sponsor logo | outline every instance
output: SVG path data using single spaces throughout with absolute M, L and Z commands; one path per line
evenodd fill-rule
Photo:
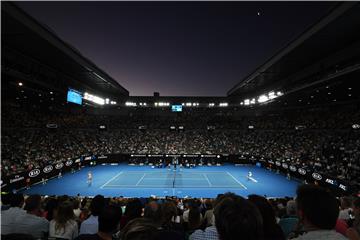
M 91 156 L 87 156 L 87 158 L 86 156 L 84 160 L 91 160 Z
M 12 183 L 20 181 L 24 179 L 24 177 L 20 177 L 18 176 L 14 179 L 10 179 L 9 183 Z
M 347 191 L 347 187 L 345 185 L 341 184 L 340 183 L 339 188 L 340 188 L 345 191 Z
M 49 123 L 45 125 L 47 126 L 45 127 L 50 128 L 58 128 L 58 125 L 57 124 Z
M 102 155 L 97 158 L 99 159 L 107 159 L 109 157 Z
M 313 178 L 317 180 L 321 180 L 322 178 L 323 177 L 319 174 L 314 172 L 312 175 Z
M 57 163 L 55 166 L 56 169 L 60 169 L 65 165 L 62 163 Z
M 291 166 L 289 167 L 291 171 L 296 172 L 297 168 L 295 166 Z
M 71 166 L 73 163 L 73 161 L 71 160 L 67 160 L 65 163 L 66 166 Z
M 49 166 L 44 167 L 43 171 L 44 173 L 48 173 L 52 171 L 53 170 L 53 166 L 51 165 L 47 165 Z
M 3 188 L 7 186 L 7 183 L 4 183 L 1 179 L 0 182 L 0 186 Z
M 328 178 L 324 181 L 326 182 L 333 185 L 335 184 L 335 181 L 331 179 L 328 179 Z
M 304 175 L 308 174 L 307 173 L 305 169 L 299 168 L 298 170 L 299 174 Z
M 39 175 L 41 171 L 38 169 L 32 169 L 34 170 L 30 171 L 28 175 L 30 176 L 28 177 L 35 177 Z

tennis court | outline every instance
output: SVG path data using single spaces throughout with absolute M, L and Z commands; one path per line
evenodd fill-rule
M 74 196 L 78 195 L 87 196 L 93 196 L 100 194 L 107 196 L 146 197 L 153 195 L 160 196 L 173 196 L 184 197 L 188 196 L 197 197 L 216 197 L 219 193 L 232 192 L 244 196 L 251 194 L 265 195 L 271 197 L 275 197 L 294 196 L 299 182 L 286 179 L 286 176 L 276 174 L 265 169 L 254 166 L 236 166 L 229 164 L 225 164 L 221 166 L 198 166 L 192 169 L 184 169 L 175 171 L 162 168 L 153 168 L 149 166 L 132 166 L 125 164 L 117 165 L 100 165 L 92 167 L 87 167 L 74 173 L 65 173 L 62 178 L 54 178 L 44 185 L 38 184 L 22 191 L 27 194 L 60 195 L 65 194 Z M 93 175 L 93 181 L 90 187 L 87 181 L 87 175 L 88 171 L 92 171 Z M 253 174 L 253 178 L 257 181 L 252 181 L 248 180 L 247 175 L 250 170 Z
M 183 172 L 171 170 L 167 172 L 149 172 L 141 171 L 137 172 L 133 171 L 121 171 L 103 185 L 100 188 L 128 188 L 126 187 L 135 188 L 148 188 L 146 187 L 155 188 L 197 188 L 241 188 L 246 189 L 246 187 L 232 175 L 228 172 L 218 171 L 220 172 Z

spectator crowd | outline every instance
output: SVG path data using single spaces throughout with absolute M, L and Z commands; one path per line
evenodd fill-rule
M 298 188 L 296 198 L 267 199 L 257 195 L 251 195 L 246 198 L 230 193 L 219 194 L 216 199 L 198 199 L 192 198 L 180 199 L 175 197 L 157 198 L 128 198 L 118 197 L 108 198 L 98 195 L 91 199 L 87 197 L 51 196 L 42 197 L 38 195 L 24 196 L 20 194 L 2 195 L 1 216 L 1 233 L 3 239 L 89 239 L 156 240 L 166 239 L 181 240 L 225 240 L 246 239 L 250 240 L 315 239 L 340 240 L 344 239 L 359 240 L 360 228 L 360 197 L 348 196 L 338 199 L 325 189 L 315 185 L 303 185 Z
M 232 112 L 210 112 L 206 110 L 192 111 L 170 116 L 143 115 L 130 112 L 128 116 L 98 115 L 82 113 L 46 113 L 37 112 L 31 113 L 27 111 L 7 107 L 3 110 L 2 137 L 1 145 L 2 153 L 1 171 L 3 175 L 13 174 L 65 160 L 87 155 L 120 154 L 229 154 L 251 156 L 289 162 L 294 164 L 310 166 L 320 172 L 348 181 L 355 183 L 360 179 L 360 129 L 352 129 L 352 123 L 358 123 L 360 118 L 357 110 L 332 113 L 327 112 L 309 111 L 297 116 L 300 112 L 257 117 L 232 116 Z M 107 126 L 107 130 L 101 132 L 98 128 L 99 124 Z M 47 124 L 56 124 L 56 127 L 46 127 Z M 176 126 L 176 130 L 170 130 L 170 126 Z M 184 130 L 179 130 L 177 126 L 184 126 Z M 295 129 L 295 125 L 302 128 Z M 254 126 L 253 130 L 247 127 Z

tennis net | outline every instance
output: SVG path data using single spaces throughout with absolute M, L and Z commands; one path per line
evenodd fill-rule
M 173 184 L 172 184 L 174 189 L 175 185 L 176 175 L 176 171 L 177 172 L 175 168 L 174 170 L 173 173 L 174 171 L 173 180 Z

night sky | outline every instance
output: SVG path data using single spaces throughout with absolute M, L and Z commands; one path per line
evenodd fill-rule
M 261 64 L 323 16 L 335 2 L 141 2 L 17 2 L 18 5 L 42 23 L 50 27 L 61 38 L 76 48 L 84 55 L 105 71 L 129 91 L 131 96 L 152 95 L 156 90 L 163 96 L 225 96 L 227 91 Z

